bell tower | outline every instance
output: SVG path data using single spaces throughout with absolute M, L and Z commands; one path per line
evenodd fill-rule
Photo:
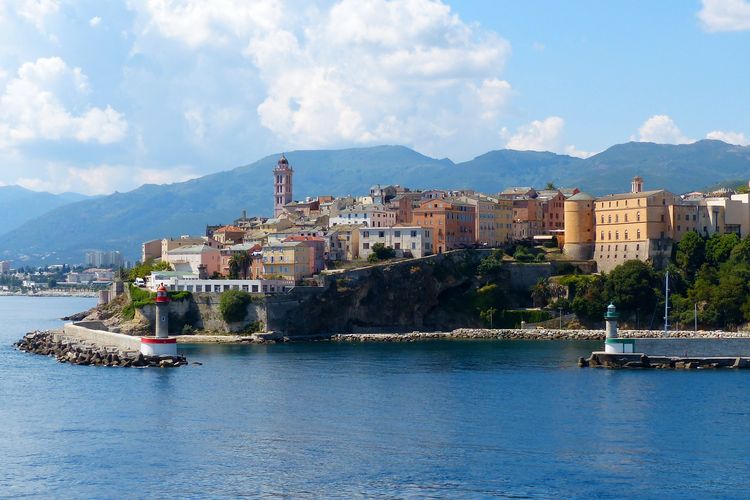
M 293 170 L 289 164 L 283 153 L 273 171 L 274 175 L 274 217 L 278 217 L 283 211 L 283 207 L 292 201 L 292 184 Z

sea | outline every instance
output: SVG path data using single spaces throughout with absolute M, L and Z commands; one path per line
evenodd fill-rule
M 193 364 L 177 369 L 145 369 L 75 366 L 18 351 L 11 345 L 27 331 L 61 326 L 59 317 L 94 306 L 93 298 L 0 297 L 0 497 L 79 498 L 612 498 L 634 497 L 685 498 L 748 497 L 750 488 L 750 370 L 650 371 L 578 368 L 575 361 L 601 346 L 596 342 L 536 341 L 452 341 L 352 344 L 323 342 L 262 345 L 193 345 L 179 348 Z

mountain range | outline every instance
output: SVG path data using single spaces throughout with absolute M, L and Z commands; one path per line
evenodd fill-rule
M 88 198 L 84 195 L 76 193 L 68 193 L 54 194 L 29 190 L 19 186 L 14 185 L 10 186 L 0 186 L 0 213 L 3 217 L 0 221 L 0 234 L 8 232 L 30 220 L 58 207 Z M 24 207 L 20 211 L 18 207 Z
M 633 175 L 643 175 L 647 189 L 664 188 L 677 193 L 691 191 L 718 182 L 750 177 L 750 147 L 736 146 L 713 140 L 704 140 L 691 144 L 673 145 L 633 142 L 613 146 L 600 153 L 585 159 L 546 152 L 495 150 L 461 163 L 429 157 L 403 146 L 382 146 L 336 150 L 293 151 L 285 154 L 294 169 L 294 198 L 321 195 L 365 195 L 373 184 L 397 184 L 414 188 L 472 188 L 482 192 L 495 193 L 509 186 L 544 186 L 549 181 L 560 187 L 577 187 L 594 195 L 627 191 Z M 77 200 L 41 211 L 34 207 L 33 216 L 0 236 L 0 259 L 10 258 L 19 263 L 81 262 L 86 249 L 116 249 L 131 261 L 138 258 L 141 242 L 151 239 L 184 234 L 203 234 L 206 224 L 230 223 L 245 209 L 249 214 L 270 215 L 272 208 L 272 170 L 280 155 L 274 154 L 247 165 L 180 183 L 164 185 L 145 185 L 129 192 Z M 8 198 L 0 190 L 0 207 L 16 207 L 2 210 L 7 214 L 22 207 L 29 214 L 34 201 Z

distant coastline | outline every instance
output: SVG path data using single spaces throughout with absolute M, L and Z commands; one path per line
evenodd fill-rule
M 0 296 L 12 296 L 35 297 L 73 297 L 94 298 L 98 297 L 98 291 L 66 291 L 48 290 L 41 292 L 33 292 L 11 291 L 0 291 Z

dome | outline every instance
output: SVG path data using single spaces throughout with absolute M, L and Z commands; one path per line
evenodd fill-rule
M 592 201 L 596 198 L 584 192 L 580 192 L 576 194 L 567 199 L 569 201 Z
M 158 288 L 156 294 L 156 302 L 158 303 L 169 302 L 169 298 L 167 288 L 163 285 L 165 284 L 161 284 Z
M 278 160 L 278 164 L 281 165 L 287 165 L 289 164 L 288 161 L 283 153 L 282 152 L 280 159 Z

